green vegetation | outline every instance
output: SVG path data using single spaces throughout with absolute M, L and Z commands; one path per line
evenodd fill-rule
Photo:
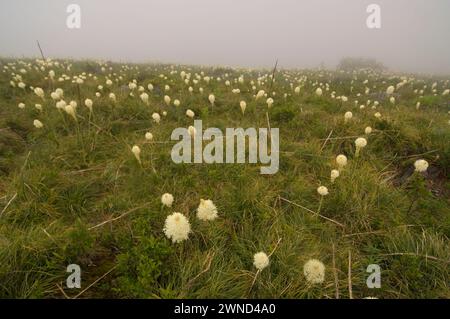
M 351 255 L 352 297 L 405 298 L 449 298 L 450 226 L 449 180 L 450 156 L 449 96 L 441 93 L 450 86 L 448 79 L 409 77 L 367 71 L 351 72 L 275 70 L 275 81 L 271 80 L 272 70 L 249 70 L 163 65 L 127 65 L 86 61 L 22 61 L 2 59 L 0 78 L 0 297 L 5 298 L 198 298 L 330 298 L 349 298 L 349 251 Z M 203 127 L 268 127 L 280 128 L 280 169 L 276 175 L 261 175 L 258 164 L 178 164 L 172 163 L 170 134 L 174 128 L 192 126 L 193 120 L 185 115 L 187 108 L 195 112 L 195 119 L 203 119 Z M 175 244 L 165 237 L 163 230 L 165 218 L 173 212 L 180 212 L 190 219 L 192 230 L 188 240 Z M 317 259 L 325 263 L 325 280 L 322 284 L 308 285 L 302 267 L 310 259 Z M 195 214 L 201 198 L 213 200 L 219 211 L 219 218 L 209 222 L 199 221 Z M 76 121 L 62 109 L 58 109 L 49 94 L 61 87 L 66 102 L 77 101 Z M 66 267 L 74 262 L 82 268 L 82 289 L 68 289 Z M 380 289 L 367 289 L 368 264 L 379 264 L 382 271 Z M 252 255 L 260 251 L 270 254 L 270 265 L 256 276 Z M 335 157 L 344 153 L 349 161 L 333 184 L 330 180 L 330 171 L 336 168 Z M 395 104 L 390 103 L 385 89 L 404 80 L 405 84 L 395 91 Z M 430 165 L 425 173 L 414 172 L 414 162 L 424 158 Z M 171 209 L 162 205 L 160 196 L 169 192 L 176 198 Z M 255 100 L 254 95 L 262 89 L 275 101 L 269 110 L 265 98 Z M 365 137 L 368 145 L 355 157 L 356 137 Z M 131 151 L 133 144 L 141 147 L 141 166 Z M 330 193 L 321 200 L 316 189 L 321 185 L 326 185 Z M 139 85 L 149 96 L 148 106 L 139 97 Z M 44 100 L 37 96 L 29 86 L 45 90 Z M 332 91 L 348 97 L 347 101 L 330 97 Z M 86 98 L 93 100 L 93 113 L 83 104 Z M 238 104 L 242 99 L 248 104 L 243 115 Z M 154 111 L 161 115 L 160 124 L 151 120 Z M 181 71 L 191 75 L 187 85 L 180 75 Z M 344 112 L 354 113 L 350 121 L 344 121 Z M 35 118 L 44 124 L 41 129 L 32 125 Z M 137 85 L 130 96 L 129 83 L 134 80 Z M 207 101 L 210 93 L 215 95 L 214 107 Z M 172 100 L 169 107 L 163 102 L 166 93 Z M 145 140 L 145 132 L 153 133 L 153 141 Z M 82 84 L 73 83 L 74 77 L 85 78 Z M 323 87 L 323 96 L 314 94 L 317 87 Z M 364 134 L 367 125 L 374 129 L 370 135 Z M 52 81 L 48 75 L 51 69 L 57 74 Z M 173 106 L 174 99 L 180 99 L 181 106 Z M 107 96 L 115 93 L 116 103 Z M 65 73 L 69 80 L 58 81 Z M 372 110 L 375 99 L 380 104 Z M 244 82 L 236 81 L 243 74 Z M 42 104 L 41 112 L 34 105 Z M 231 93 L 238 87 L 241 93 Z M 298 95 L 293 89 L 301 87 Z

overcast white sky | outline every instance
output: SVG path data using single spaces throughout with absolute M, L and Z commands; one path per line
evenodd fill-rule
M 316 67 L 322 62 L 329 67 L 334 67 L 342 56 L 374 57 L 395 70 L 431 73 L 450 74 L 450 0 L 220 0 L 4 0 L 0 0 L 0 56 L 39 56 L 36 40 L 40 41 L 45 54 L 52 57 L 97 58 L 142 62 L 151 61 L 238 66 L 272 66 L 277 58 L 281 67 Z M 373 2 L 381 6 L 381 29 L 367 29 L 366 24 L 366 7 Z M 81 6 L 81 29 L 67 29 L 66 24 L 66 8 L 71 2 Z

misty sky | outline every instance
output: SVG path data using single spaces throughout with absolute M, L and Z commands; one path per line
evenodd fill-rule
M 39 40 L 46 56 L 53 57 L 96 58 L 111 59 L 116 61 L 155 62 L 260 67 L 272 66 L 277 58 L 281 67 L 318 67 L 322 62 L 328 67 L 334 67 L 343 56 L 372 57 L 378 59 L 394 70 L 429 73 L 450 74 L 450 0 L 227 0 L 6 0 L 0 0 L 0 56 L 40 56 L 35 40 Z M 81 29 L 67 29 L 66 24 L 66 7 L 73 2 L 81 6 Z M 381 6 L 381 29 L 367 29 L 366 24 L 366 7 L 373 2 Z

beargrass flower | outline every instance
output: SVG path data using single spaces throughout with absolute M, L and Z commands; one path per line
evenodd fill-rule
M 53 100 L 56 101 L 60 99 L 59 95 L 57 94 L 59 93 L 54 92 L 53 91 L 50 95 Z
M 149 141 L 153 140 L 153 134 L 151 132 L 147 132 L 146 134 L 145 132 L 145 139 Z
M 212 200 L 207 199 L 209 200 L 200 199 L 200 203 L 197 209 L 197 218 L 204 221 L 210 221 L 216 219 L 218 216 L 218 212 L 217 208 L 214 203 L 213 204 Z
M 395 97 L 391 96 L 393 97 L 389 97 L 391 98 L 389 99 L 391 104 L 395 104 Z
M 349 111 L 345 113 L 344 116 L 344 121 L 346 122 L 350 120 L 353 116 L 352 112 Z
M 42 88 L 37 87 L 34 89 L 34 93 L 39 97 L 43 99 L 44 99 L 44 92 Z
M 303 269 L 304 274 L 307 281 L 312 284 L 318 284 L 323 282 L 325 277 L 325 268 L 324 264 L 320 261 L 316 259 L 311 259 L 306 262 Z
M 427 161 L 423 159 L 418 159 L 420 160 L 415 161 L 414 165 L 416 173 L 417 172 L 422 172 L 420 173 L 427 171 L 429 165 Z
M 161 202 L 164 206 L 171 207 L 173 203 L 174 199 L 173 195 L 169 193 L 164 193 L 161 198 Z
M 186 116 L 190 118 L 194 118 L 195 117 L 195 113 L 191 110 L 189 108 L 186 112 Z
M 269 258 L 266 253 L 262 252 L 257 252 L 259 253 L 254 254 L 254 260 L 253 265 L 258 269 L 256 270 L 261 271 L 269 265 Z
M 336 162 L 338 166 L 338 169 L 341 170 L 347 165 L 347 157 L 345 155 L 341 154 L 336 157 Z
M 245 112 L 246 106 L 247 106 L 245 101 L 241 101 L 240 104 L 240 108 L 243 115 Z
M 153 118 L 154 122 L 159 123 L 161 118 L 159 114 L 157 113 L 153 113 L 152 116 L 152 120 Z
M 139 163 L 141 163 L 140 155 L 141 151 L 140 147 L 136 145 L 134 145 L 131 150 L 133 154 Z
M 395 89 L 394 86 L 389 86 L 386 91 L 387 96 L 388 95 L 392 95 L 393 94 Z
M 178 243 L 188 239 L 189 234 L 191 231 L 191 227 L 189 222 L 187 218 L 182 214 L 177 211 L 166 218 L 165 223 L 163 230 L 167 238 L 171 239 L 173 243 Z
M 56 103 L 56 108 L 62 110 L 64 110 L 66 105 L 68 104 L 63 100 L 61 100 Z
M 140 98 L 144 104 L 145 103 L 147 106 L 149 103 L 149 97 L 147 93 L 143 92 L 144 93 L 140 94 Z
M 214 106 L 215 100 L 215 96 L 212 94 L 210 94 L 208 98 L 208 99 L 212 106 Z
M 331 170 L 330 176 L 331 180 L 331 183 L 334 183 L 335 179 L 340 176 L 339 170 L 335 169 Z
M 169 106 L 171 101 L 171 98 L 167 95 L 164 96 L 164 101 L 167 106 Z
M 318 194 L 322 196 L 325 196 L 329 194 L 328 189 L 327 187 L 323 186 L 319 186 L 317 189 Z
M 265 95 L 265 91 L 263 90 L 259 90 L 257 93 L 256 97 L 255 99 L 257 100 Z
M 93 110 L 93 101 L 90 99 L 86 99 L 84 103 L 85 103 L 85 105 L 89 110 L 91 113 Z
M 196 132 L 196 128 L 193 126 L 189 126 L 188 128 L 188 132 L 191 137 L 194 138 L 195 138 Z
M 64 108 L 65 112 L 69 115 L 76 121 L 77 121 L 76 111 L 76 107 L 73 106 L 75 105 L 71 103 L 64 106 Z
M 33 125 L 37 128 L 39 129 L 42 128 L 44 126 L 42 122 L 36 119 L 33 121 Z
M 355 140 L 356 151 L 355 156 L 358 157 L 359 155 L 360 150 L 366 146 L 367 144 L 367 140 L 365 138 L 361 137 L 360 137 Z

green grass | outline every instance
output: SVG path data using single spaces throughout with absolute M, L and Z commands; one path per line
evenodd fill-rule
M 265 99 L 255 102 L 250 81 L 270 72 L 182 66 L 174 66 L 175 75 L 170 65 L 122 65 L 110 63 L 104 73 L 99 64 L 89 61 L 60 61 L 60 66 L 46 66 L 45 71 L 35 70 L 33 60 L 18 61 L 2 59 L 0 66 L 10 65 L 0 76 L 0 298 L 62 298 L 80 294 L 80 298 L 330 298 L 349 298 L 348 256 L 351 251 L 351 277 L 353 298 L 372 296 L 380 298 L 449 298 L 450 226 L 449 179 L 450 155 L 449 96 L 433 95 L 429 88 L 437 80 L 439 93 L 448 86 L 448 79 L 417 78 L 398 90 L 395 107 L 385 98 L 364 97 L 364 80 L 368 78 L 372 93 L 384 94 L 387 86 L 400 82 L 400 77 L 362 71 L 356 74 L 321 71 L 278 71 L 273 85 L 267 80 L 257 88 L 276 93 L 274 106 L 268 111 L 271 126 L 280 128 L 280 171 L 274 175 L 260 175 L 258 164 L 176 164 L 172 162 L 170 135 L 174 128 L 194 125 L 184 114 L 188 107 L 203 121 L 203 127 L 267 127 Z M 193 232 L 187 241 L 174 245 L 162 232 L 166 216 L 175 210 L 188 216 Z M 311 258 L 320 259 L 326 266 L 325 282 L 312 286 L 306 282 L 302 266 Z M 58 110 L 49 95 L 57 87 L 63 88 L 65 101 L 77 100 L 78 122 Z M 212 199 L 218 208 L 220 218 L 212 222 L 200 222 L 194 215 L 201 198 Z M 82 271 L 82 289 L 66 289 L 66 266 L 72 263 L 80 264 Z M 44 79 L 50 69 L 55 69 L 57 79 L 63 73 L 72 76 L 86 72 L 88 76 L 78 95 L 77 86 L 70 81 L 54 82 Z M 373 263 L 381 265 L 381 289 L 368 289 L 366 267 Z M 258 251 L 272 252 L 269 266 L 254 279 L 253 255 Z M 150 106 L 143 104 L 137 94 L 132 98 L 125 87 L 134 79 L 150 94 Z M 347 155 L 349 162 L 334 184 L 330 183 L 330 170 L 335 168 L 334 159 L 340 153 Z M 182 70 L 192 74 L 191 79 L 202 72 L 215 78 L 208 83 L 185 84 L 178 73 Z M 322 200 L 320 214 L 342 225 L 320 217 L 285 200 L 317 212 L 320 200 L 316 190 L 319 185 L 326 185 L 331 193 Z M 359 157 L 354 157 L 356 136 L 363 136 L 366 125 L 374 129 Z M 11 72 L 18 74 L 22 67 L 29 71 L 22 76 L 26 90 L 10 87 Z M 164 84 L 170 84 L 168 95 L 181 100 L 181 107 L 164 106 Z M 413 173 L 414 161 L 423 158 L 431 164 L 426 174 Z M 161 207 L 160 197 L 167 192 L 173 194 L 175 201 L 171 209 Z M 79 103 L 79 97 L 94 100 L 94 111 L 90 122 L 88 109 Z M 295 95 L 289 84 L 306 75 L 300 95 Z M 366 105 L 367 98 L 381 102 L 376 111 L 368 107 L 362 110 L 352 102 Z M 129 148 L 135 144 L 141 147 L 142 167 L 138 164 Z M 331 85 L 321 98 L 313 94 L 320 81 Z M 330 98 L 331 91 L 349 96 L 346 104 Z M 28 86 L 42 87 L 47 95 L 43 102 Z M 151 114 L 168 111 L 159 124 L 152 122 Z M 123 77 L 110 88 L 105 85 L 105 78 L 110 72 L 112 80 Z M 428 88 L 422 99 L 412 91 L 426 84 Z M 98 84 L 105 86 L 101 98 L 94 97 Z M 345 111 L 353 111 L 353 120 L 344 124 Z M 245 116 L 240 113 L 239 100 L 247 101 Z M 154 142 L 146 142 L 143 135 L 148 131 L 154 134 Z M 212 92 L 216 97 L 215 107 L 209 106 L 208 96 Z M 109 91 L 116 94 L 118 102 L 112 103 L 108 98 Z M 33 126 L 34 118 L 45 124 L 41 130 Z M 233 81 L 242 74 L 246 75 L 244 85 Z M 42 113 L 33 107 L 35 102 L 43 105 Z M 146 89 L 150 82 L 156 87 L 152 93 Z M 231 88 L 240 88 L 241 94 L 231 94 Z M 380 121 L 373 116 L 377 110 L 383 115 Z M 193 95 L 186 90 L 190 84 L 194 87 Z M 423 101 L 420 109 L 415 109 L 416 101 Z M 24 110 L 16 106 L 21 102 L 27 104 Z M 223 83 L 227 78 L 233 83 L 228 87 Z

